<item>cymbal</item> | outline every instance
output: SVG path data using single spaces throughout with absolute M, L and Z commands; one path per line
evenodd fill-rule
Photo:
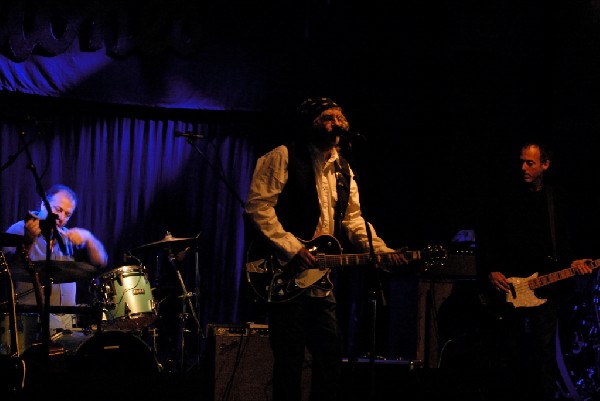
M 22 235 L 7 233 L 0 233 L 0 246 L 12 247 L 16 247 L 24 243 L 24 236 Z
M 53 283 L 63 283 L 90 280 L 96 275 L 97 269 L 92 265 L 82 262 L 55 260 L 51 260 L 49 266 Z M 14 267 L 10 267 L 11 276 L 14 281 L 33 282 L 32 275 L 27 271 L 23 265 L 18 265 Z M 46 259 L 41 261 L 35 261 L 31 262 L 34 271 L 38 273 L 40 284 L 43 286 L 46 280 L 47 263 Z
M 168 248 L 169 246 L 176 245 L 184 246 L 191 245 L 199 240 L 200 234 L 195 237 L 187 238 L 179 238 L 173 237 L 170 233 L 166 233 L 168 234 L 162 239 L 158 241 L 142 245 L 136 248 L 136 250 L 146 249 L 153 248 Z

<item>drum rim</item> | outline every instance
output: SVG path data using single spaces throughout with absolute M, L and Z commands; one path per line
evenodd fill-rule
M 117 275 L 124 276 L 124 274 L 139 273 L 138 275 L 146 275 L 146 270 L 144 266 L 140 265 L 125 265 L 117 268 L 112 269 L 101 274 L 97 276 L 94 280 L 104 278 L 109 278 L 113 277 Z

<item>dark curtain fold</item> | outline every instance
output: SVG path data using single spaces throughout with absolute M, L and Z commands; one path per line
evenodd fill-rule
M 155 301 L 161 302 L 176 298 L 182 290 L 176 279 L 176 269 L 167 262 L 166 251 L 161 248 L 140 246 L 163 240 L 168 232 L 177 238 L 192 238 L 200 234 L 198 245 L 177 265 L 188 291 L 195 293 L 194 301 L 203 326 L 209 322 L 238 322 L 239 286 L 242 272 L 243 244 L 242 206 L 240 202 L 245 196 L 254 164 L 253 145 L 248 139 L 248 125 L 225 122 L 194 122 L 175 120 L 89 115 L 59 115 L 49 121 L 4 122 L 0 127 L 0 161 L 2 168 L 0 175 L 0 224 L 3 232 L 15 221 L 24 218 L 28 210 L 39 210 L 41 199 L 35 188 L 34 170 L 40 178 L 44 190 L 54 183 L 60 182 L 72 187 L 79 196 L 78 207 L 69 225 L 91 229 L 103 242 L 109 254 L 109 270 L 133 263 L 124 256 L 129 252 L 143 263 L 156 288 Z M 174 131 L 203 133 L 204 138 L 190 142 L 186 137 L 174 137 Z M 31 153 L 31 166 L 24 147 Z

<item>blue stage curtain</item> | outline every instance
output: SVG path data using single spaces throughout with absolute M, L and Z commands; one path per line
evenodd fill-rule
M 25 217 L 29 210 L 40 210 L 41 198 L 36 190 L 34 170 L 40 178 L 44 191 L 55 183 L 63 183 L 73 188 L 79 196 L 79 204 L 68 226 L 91 229 L 103 242 L 109 254 L 108 270 L 135 263 L 123 256 L 130 252 L 141 260 L 158 289 L 156 298 L 179 292 L 175 270 L 167 261 L 162 248 L 136 248 L 164 239 L 168 230 L 175 238 L 192 238 L 200 234 L 197 253 L 192 249 L 180 264 L 179 269 L 189 291 L 197 294 L 198 316 L 202 322 L 238 322 L 238 308 L 244 243 L 241 200 L 245 198 L 255 161 L 252 143 L 248 140 L 247 127 L 236 127 L 235 123 L 204 123 L 143 118 L 104 116 L 100 112 L 96 115 L 65 114 L 42 122 L 33 120 L 0 123 L 0 230 L 4 231 L 14 222 Z M 176 132 L 199 132 L 204 137 L 189 143 L 186 137 L 175 137 Z M 23 146 L 27 142 L 31 163 Z M 168 286 L 169 290 L 161 291 L 161 286 Z M 168 283 L 160 282 L 166 276 Z

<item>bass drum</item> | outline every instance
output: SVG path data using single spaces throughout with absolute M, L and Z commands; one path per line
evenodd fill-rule
M 93 377 L 103 383 L 109 383 L 113 380 L 119 380 L 130 377 L 142 377 L 147 380 L 161 371 L 161 367 L 157 360 L 153 351 L 141 338 L 130 333 L 119 331 L 105 331 L 95 334 L 79 346 L 76 352 L 76 366 L 80 372 L 85 372 L 85 377 Z

